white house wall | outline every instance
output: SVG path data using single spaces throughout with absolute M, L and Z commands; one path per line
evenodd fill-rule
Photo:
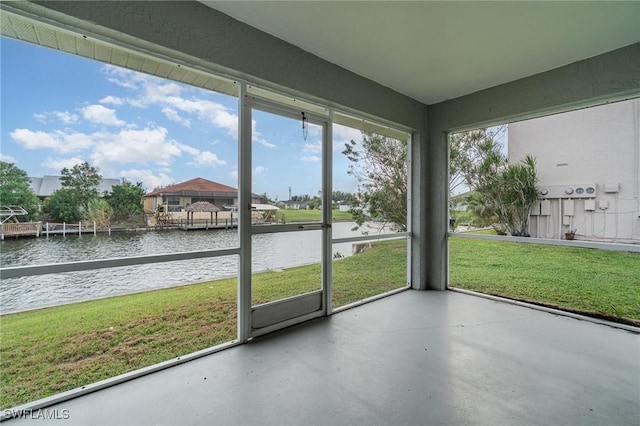
M 508 149 L 510 162 L 515 163 L 529 153 L 536 158 L 540 188 L 549 189 L 550 215 L 532 215 L 531 220 L 531 235 L 544 238 L 560 238 L 568 228 L 577 229 L 577 238 L 623 242 L 640 242 L 640 137 L 639 126 L 640 98 L 510 124 Z M 566 188 L 575 188 L 595 184 L 595 191 L 590 198 L 585 191 L 578 199 L 575 194 L 566 194 Z M 561 210 L 562 200 L 574 200 L 563 205 Z

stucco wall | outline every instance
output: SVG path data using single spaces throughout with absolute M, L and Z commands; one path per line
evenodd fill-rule
M 639 125 L 640 99 L 626 101 L 529 120 L 509 125 L 509 157 L 511 162 L 516 162 L 529 153 L 536 158 L 540 187 L 561 186 L 572 187 L 579 184 L 596 184 L 595 210 L 585 210 L 585 199 L 577 199 L 566 193 L 566 199 L 575 199 L 573 219 L 562 218 L 565 223 L 570 222 L 580 238 L 622 241 L 640 241 L 640 179 L 638 175 L 640 164 L 640 144 Z M 531 235 L 546 238 L 559 238 L 563 232 L 559 225 L 560 221 L 559 199 L 553 197 L 550 216 L 533 217 Z M 619 192 L 605 192 L 605 184 L 619 185 Z

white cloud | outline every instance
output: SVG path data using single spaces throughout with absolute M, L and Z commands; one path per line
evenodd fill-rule
M 254 169 L 253 174 L 256 175 L 260 175 L 264 173 L 267 169 L 265 167 L 261 166 L 258 166 Z
M 303 147 L 302 151 L 304 152 L 315 153 L 321 153 L 322 149 L 322 140 L 318 140 L 310 143 L 306 143 Z
M 233 179 L 238 179 L 238 171 L 236 170 L 229 172 L 229 177 L 231 177 Z
M 82 133 L 67 133 L 57 130 L 50 133 L 39 131 L 32 131 L 28 129 L 17 129 L 9 134 L 15 142 L 27 149 L 49 149 L 63 153 L 78 151 L 90 147 L 93 143 L 90 136 Z
M 238 129 L 238 119 L 237 115 L 231 112 L 223 105 L 212 101 L 200 99 L 187 99 L 176 96 L 169 96 L 158 101 L 170 105 L 172 110 L 177 110 L 195 115 L 201 120 L 210 122 L 219 128 L 225 129 L 227 133 L 237 139 Z
M 228 164 L 224 160 L 220 160 L 216 154 L 208 151 L 202 151 L 198 155 L 194 157 L 195 163 L 193 164 L 200 166 L 221 166 Z
M 0 153 L 0 161 L 6 162 L 9 163 L 16 163 L 16 159 L 13 157 L 6 155 Z
M 135 169 L 121 171 L 120 176 L 123 177 L 132 182 L 142 182 L 144 188 L 149 192 L 155 188 L 161 186 L 166 186 L 172 184 L 173 182 L 172 178 L 163 172 L 156 174 L 152 171 L 148 169 L 143 170 Z
M 118 105 L 122 105 L 125 103 L 124 102 L 121 98 L 112 96 L 107 96 L 98 101 L 102 104 Z
M 268 142 L 267 140 L 263 138 L 261 134 L 257 129 L 257 124 L 255 120 L 252 120 L 252 140 L 268 148 L 274 148 L 276 145 Z
M 126 123 L 122 120 L 118 119 L 116 115 L 116 111 L 113 109 L 107 108 L 101 105 L 94 104 L 96 105 L 90 105 L 82 109 L 81 111 L 85 119 L 91 122 L 99 124 L 115 126 L 122 126 Z
M 52 111 L 54 112 L 38 113 L 33 114 L 35 119 L 42 123 L 46 123 L 50 122 L 54 118 L 60 121 L 64 124 L 72 124 L 77 123 L 79 118 L 77 114 L 73 114 L 67 111 Z
M 236 138 L 238 137 L 238 116 L 223 108 L 217 108 L 215 113 L 212 117 L 213 122 L 219 127 L 227 130 L 228 134 Z
M 181 117 L 174 109 L 167 107 L 166 107 L 162 109 L 163 114 L 169 119 L 176 122 L 181 124 L 188 128 L 190 128 L 191 124 L 191 120 Z
M 187 154 L 192 157 L 191 165 L 202 166 L 222 166 L 228 164 L 214 152 L 201 150 L 168 138 L 168 130 L 163 127 L 139 129 L 125 129 L 115 132 L 102 131 L 89 134 L 56 130 L 51 132 L 33 131 L 26 129 L 17 129 L 10 133 L 12 139 L 25 148 L 33 150 L 40 149 L 47 149 L 61 153 L 85 151 L 93 164 L 103 170 L 107 170 L 114 164 L 155 164 L 165 167 L 164 173 L 171 172 L 170 165 L 173 160 L 183 154 Z M 54 169 L 62 168 L 53 162 L 62 160 L 51 160 L 47 161 Z
M 320 162 L 321 160 L 321 158 L 317 156 L 313 155 L 311 156 L 302 156 L 301 159 L 302 161 L 307 162 Z
M 27 149 L 40 149 L 47 148 L 62 151 L 63 147 L 61 139 L 51 134 L 40 131 L 35 132 L 28 129 L 17 129 L 10 133 L 13 140 Z
M 122 130 L 117 133 L 95 133 L 96 146 L 91 155 L 92 162 L 100 167 L 107 164 L 118 163 L 137 163 L 142 164 L 155 163 L 166 166 L 173 158 L 181 155 L 182 151 L 179 143 L 167 139 L 167 129 L 161 127 L 153 129 L 146 128 L 141 130 Z
M 186 153 L 192 156 L 194 161 L 189 163 L 190 165 L 203 166 L 218 166 L 227 165 L 226 161 L 222 160 L 218 158 L 217 154 L 213 153 L 209 151 L 202 151 L 196 148 L 178 142 L 174 142 L 175 146 L 177 146 L 181 151 Z
M 51 170 L 57 174 L 64 168 L 71 168 L 76 165 L 83 163 L 84 160 L 76 157 L 64 159 L 59 159 L 47 158 L 41 165 Z
M 167 118 L 180 123 L 188 127 L 192 124 L 191 120 L 179 114 L 192 114 L 200 120 L 212 123 L 213 125 L 226 131 L 229 136 L 238 139 L 238 116 L 222 104 L 208 100 L 195 98 L 189 99 L 181 96 L 185 89 L 182 85 L 155 77 L 127 70 L 120 69 L 112 66 L 104 66 L 104 71 L 107 75 L 109 80 L 121 86 L 133 89 L 139 89 L 141 93 L 137 97 L 128 98 L 124 101 L 133 107 L 144 108 L 154 105 L 159 105 Z M 259 143 L 269 147 L 274 146 L 260 138 Z
M 102 68 L 102 72 L 107 76 L 107 80 L 119 86 L 130 89 L 137 89 L 138 86 L 132 77 L 138 74 L 115 66 L 109 65 L 104 65 Z
M 357 140 L 362 140 L 362 134 L 361 130 L 337 124 L 334 124 L 333 129 L 333 139 L 339 139 L 344 141 Z
M 346 143 L 348 143 L 352 140 L 358 142 L 362 141 L 362 133 L 360 130 L 345 126 L 337 124 L 333 126 L 333 150 L 343 150 Z
M 199 155 L 201 151 L 199 149 L 192 147 L 188 145 L 177 142 L 175 142 L 175 145 L 182 151 L 193 156 L 195 156 Z
M 54 131 L 54 133 L 62 138 L 65 145 L 59 152 L 69 152 L 83 150 L 92 146 L 93 142 L 91 136 L 84 133 L 78 132 L 70 132 Z
M 78 116 L 77 114 L 73 114 L 66 111 L 56 111 L 52 113 L 55 116 L 61 121 L 65 124 L 72 124 L 77 122 L 78 120 Z
M 143 75 L 140 75 L 141 79 L 139 80 L 142 84 L 143 90 L 142 100 L 147 104 L 151 104 L 167 102 L 170 97 L 178 97 L 183 90 L 182 86 L 174 82 L 169 81 Z
M 179 95 L 183 90 L 183 86 L 171 81 L 141 73 L 105 64 L 102 68 L 103 73 L 107 76 L 107 80 L 117 85 L 129 89 L 142 91 L 140 96 L 136 98 L 128 98 L 122 101 L 138 107 L 145 107 L 151 104 L 159 103 L 163 102 L 166 97 L 170 96 Z

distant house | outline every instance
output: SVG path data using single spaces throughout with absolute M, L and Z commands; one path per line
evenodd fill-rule
M 61 176 L 46 175 L 43 177 L 29 177 L 32 191 L 37 195 L 40 200 L 44 200 L 45 198 L 49 197 L 57 190 L 63 188 L 60 180 Z M 113 186 L 122 184 L 121 183 L 120 179 L 110 178 L 103 179 L 98 186 L 99 195 L 106 191 L 107 192 L 111 192 Z
M 182 212 L 188 206 L 193 203 L 201 201 L 205 201 L 215 205 L 221 209 L 227 209 L 237 206 L 238 193 L 237 189 L 229 186 L 198 177 L 187 181 L 166 187 L 153 190 L 144 196 L 144 210 L 147 212 L 156 212 L 161 205 L 167 212 Z M 252 194 L 252 203 L 266 203 L 265 198 L 256 194 Z
M 308 209 L 309 207 L 309 203 L 305 201 L 294 201 L 288 200 L 290 201 L 281 201 L 276 204 L 279 208 L 283 209 L 304 210 Z
M 510 162 L 519 162 L 527 153 L 535 156 L 542 202 L 531 212 L 530 231 L 532 236 L 544 238 L 564 238 L 566 231 L 575 230 L 579 239 L 639 243 L 640 239 L 640 139 L 638 131 L 640 127 L 640 98 L 509 124 L 508 130 L 509 138 L 508 146 Z

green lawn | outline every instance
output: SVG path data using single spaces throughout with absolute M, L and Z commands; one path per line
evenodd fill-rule
M 0 316 L 0 362 L 0 407 L 6 408 L 51 395 L 232 340 L 236 338 L 236 301 L 237 279 L 233 278 L 92 301 Z M 406 242 L 398 245 L 394 240 L 377 243 L 375 248 L 358 255 L 334 261 L 334 290 L 333 305 L 337 307 L 406 285 Z M 309 265 L 278 272 L 272 271 L 253 275 L 253 299 L 256 304 L 318 289 L 320 284 L 320 265 Z M 376 270 L 375 277 L 368 274 L 372 270 Z
M 204 283 L 0 316 L 0 406 L 6 408 L 94 382 L 225 342 L 236 338 L 236 296 L 237 280 L 233 278 Z M 580 312 L 603 316 L 640 325 L 640 254 L 505 242 L 451 238 L 450 243 L 450 284 L 456 287 L 540 303 Z M 333 306 L 337 307 L 406 285 L 406 240 L 381 241 L 365 253 L 333 261 Z M 278 272 L 274 271 L 253 275 L 253 299 L 256 304 L 319 288 L 320 265 L 309 265 Z
M 279 222 L 284 221 L 286 223 L 290 222 L 319 221 L 321 220 L 321 210 L 290 210 L 282 209 L 276 212 L 276 217 Z M 333 221 L 354 220 L 350 212 L 342 212 L 338 210 L 332 210 Z
M 592 315 L 605 317 L 619 321 L 640 324 L 640 254 L 599 250 L 497 241 L 463 239 L 454 237 L 450 239 L 450 286 L 537 303 Z

